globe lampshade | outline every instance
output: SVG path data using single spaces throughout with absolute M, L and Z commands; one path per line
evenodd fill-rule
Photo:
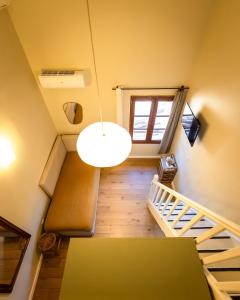
M 90 125 L 83 130 L 79 135 L 77 142 L 77 150 L 80 157 L 84 162 L 90 165 L 97 167 L 108 167 L 115 166 L 123 162 L 129 156 L 132 146 L 131 137 L 129 133 L 122 127 L 114 123 L 110 122 L 97 122 Z

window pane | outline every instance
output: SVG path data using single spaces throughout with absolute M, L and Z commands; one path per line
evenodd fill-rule
M 134 130 L 133 133 L 133 140 L 138 140 L 142 141 L 146 140 L 146 136 L 147 132 L 146 130 Z
M 158 101 L 157 115 L 170 115 L 172 105 L 172 101 Z
M 154 130 L 152 136 L 152 140 L 154 141 L 158 140 L 162 140 L 165 130 Z
M 154 129 L 165 128 L 166 128 L 168 121 L 169 117 L 156 117 L 154 127 Z
M 134 115 L 150 115 L 151 105 L 152 102 L 150 101 L 136 101 L 135 104 L 135 108 Z
M 147 129 L 149 118 L 150 117 L 134 117 L 134 129 Z

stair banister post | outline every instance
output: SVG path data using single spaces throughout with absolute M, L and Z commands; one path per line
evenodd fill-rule
M 178 236 L 181 236 L 187 231 L 196 223 L 204 216 L 200 211 L 198 214 L 193 217 L 191 221 L 188 221 L 184 227 L 179 231 L 178 232 Z
M 159 198 L 158 209 L 160 213 L 161 202 L 162 203 L 167 193 L 168 192 L 164 190 L 162 194 L 161 195 L 160 200 Z
M 210 229 L 205 232 L 204 232 L 196 238 L 196 244 L 198 244 L 205 241 L 205 240 L 209 239 L 215 235 L 219 233 L 225 229 L 222 225 L 218 225 L 214 226 L 214 227 Z
M 171 225 L 172 228 L 176 227 L 175 226 L 185 214 L 189 209 L 191 207 L 188 205 L 186 205 L 180 212 L 173 221 Z
M 180 203 L 180 199 L 178 198 L 176 198 L 175 201 L 172 206 L 168 213 L 164 219 L 167 221 L 172 213 L 175 209 L 178 204 Z
M 161 214 L 163 214 L 170 201 L 172 200 L 173 196 L 173 194 L 172 196 L 170 192 L 169 195 L 161 211 Z
M 217 254 L 210 255 L 201 259 L 202 263 L 205 265 L 211 264 L 214 263 L 228 260 L 232 258 L 239 257 L 240 257 L 240 247 L 238 246 L 239 247 L 235 247 Z

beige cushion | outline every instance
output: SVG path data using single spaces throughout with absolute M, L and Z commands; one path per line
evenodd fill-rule
M 62 166 L 67 152 L 65 147 L 60 136 L 58 136 L 55 142 L 52 150 L 46 164 L 39 183 L 40 187 L 51 197 L 52 197 Z
M 89 166 L 82 162 L 76 152 L 68 152 L 62 167 L 47 216 L 44 227 L 47 232 L 58 232 L 73 235 L 92 235 L 95 221 L 96 209 L 100 176 L 100 169 Z

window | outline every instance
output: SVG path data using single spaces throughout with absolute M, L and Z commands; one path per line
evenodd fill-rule
M 160 143 L 163 137 L 168 121 L 172 107 L 172 103 L 174 96 L 131 96 L 130 117 L 130 123 L 129 130 L 132 137 L 133 143 Z

